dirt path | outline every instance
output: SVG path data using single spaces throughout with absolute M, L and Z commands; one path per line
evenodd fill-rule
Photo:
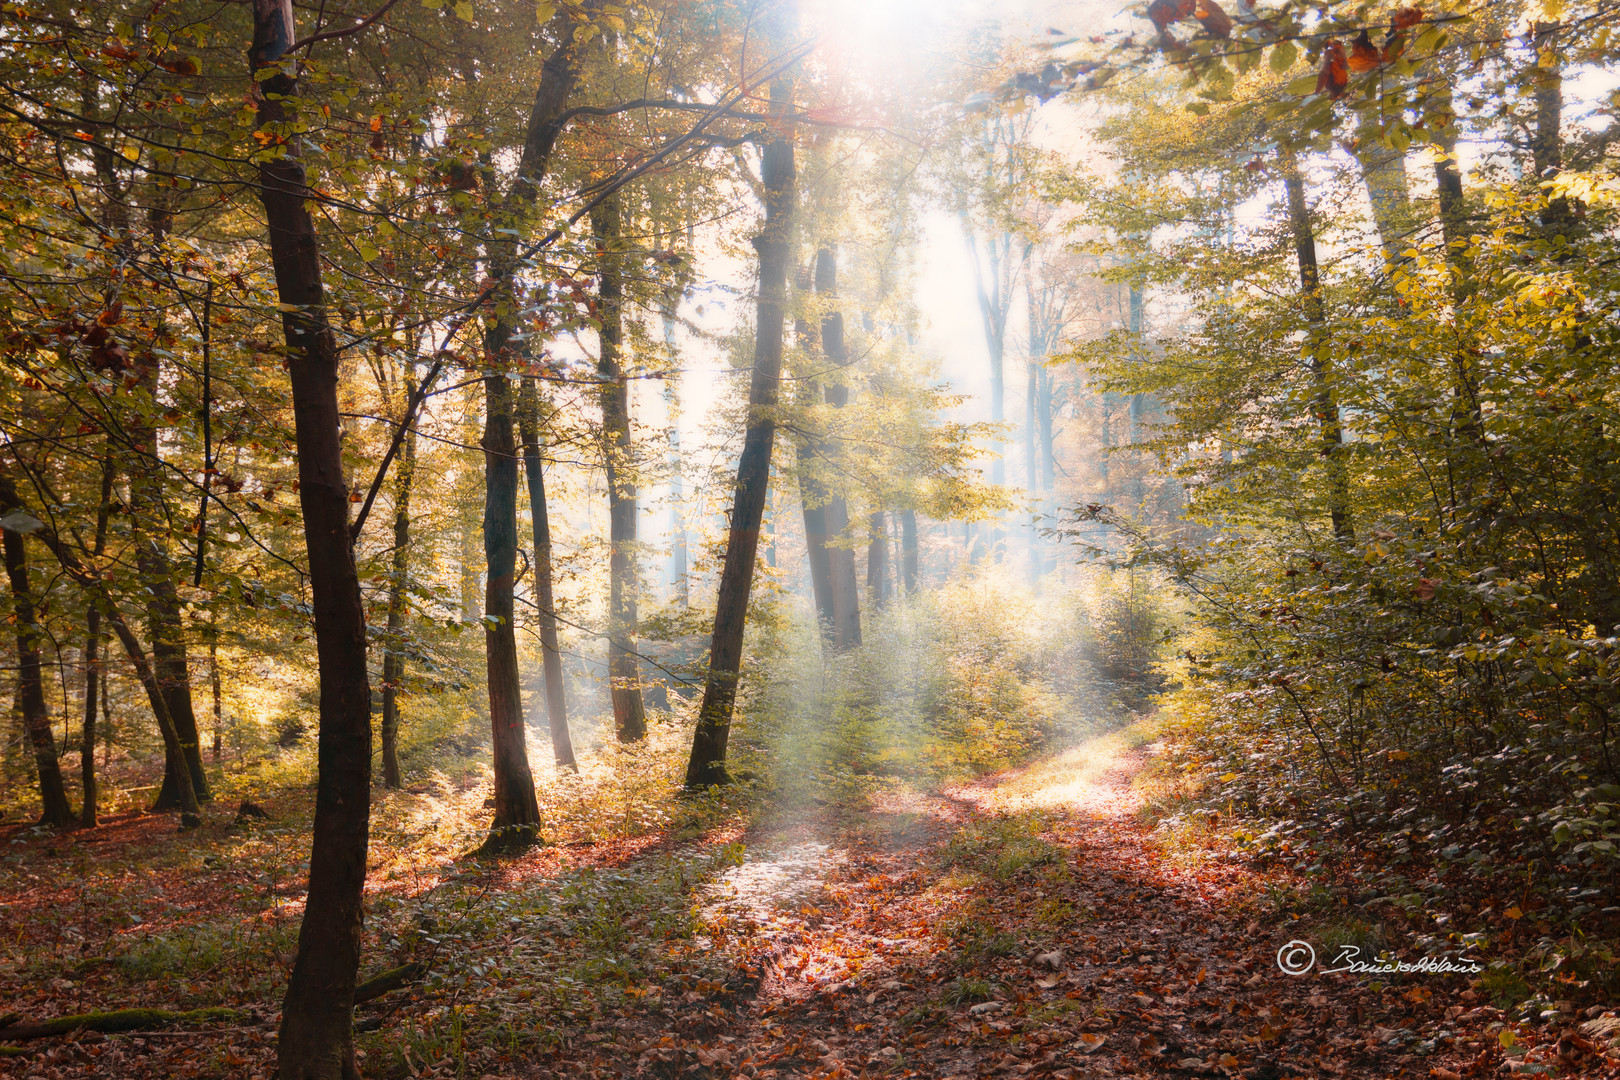
M 1481 1031 L 1499 1013 L 1473 1004 L 1463 976 L 1414 977 L 1396 987 L 1349 975 L 1290 977 L 1276 965 L 1288 929 L 1264 926 L 1254 913 L 1262 881 L 1227 861 L 1175 866 L 1133 819 L 1140 803 L 1131 782 L 1142 761 L 1118 740 L 1100 740 L 1029 768 L 938 794 L 886 797 L 823 840 L 805 826 L 750 836 L 751 860 L 710 890 L 706 901 L 716 945 L 730 944 L 748 957 L 738 981 L 694 1011 L 674 1011 L 667 1031 L 643 1039 L 604 1031 L 594 1053 L 557 1070 L 609 1075 L 790 1077 L 1181 1076 L 1307 1077 L 1480 1076 L 1503 1069 L 1501 1046 Z M 1534 1047 L 1506 1066 L 1516 1072 L 1538 1070 Z

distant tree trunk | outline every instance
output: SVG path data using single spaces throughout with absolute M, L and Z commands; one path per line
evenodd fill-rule
M 609 505 L 610 573 L 608 666 L 617 737 L 623 743 L 645 738 L 646 722 L 635 645 L 639 583 L 637 532 L 638 509 L 630 417 L 628 382 L 622 367 L 622 311 L 624 284 L 621 245 L 622 222 L 620 200 L 615 194 L 601 203 L 590 215 L 598 249 L 600 317 L 598 372 L 601 381 L 599 398 L 603 416 L 603 444 Z
M 826 521 L 826 504 L 829 498 L 826 487 L 812 472 L 815 467 L 816 456 L 810 448 L 808 439 L 800 439 L 796 447 L 803 521 L 806 538 L 806 558 L 811 581 L 811 589 L 819 628 L 824 642 L 832 645 L 835 620 L 831 577 L 831 564 Z M 806 387 L 812 394 L 820 390 L 811 380 Z
M 849 519 L 847 502 L 842 490 L 832 489 L 822 515 L 828 543 L 828 582 L 831 595 L 832 639 L 835 652 L 847 651 L 861 644 L 860 585 L 855 569 L 854 549 L 849 545 Z M 817 252 L 814 277 L 817 296 L 824 297 L 827 308 L 822 315 L 820 333 L 823 354 L 841 369 L 847 368 L 851 362 L 846 345 L 842 312 L 837 309 L 837 254 L 830 248 L 823 247 Z M 848 405 L 849 389 L 846 381 L 841 377 L 826 387 L 825 400 L 832 408 L 841 409 Z
M 1305 319 L 1310 328 L 1308 363 L 1314 385 L 1313 407 L 1319 428 L 1319 448 L 1328 474 L 1330 519 L 1335 536 L 1341 539 L 1353 539 L 1341 419 L 1330 376 L 1324 299 L 1322 295 L 1314 236 L 1303 180 L 1296 159 L 1291 155 L 1285 160 L 1284 175 L 1290 223 L 1296 251 Z
M 553 560 L 540 440 L 541 420 L 538 388 L 535 379 L 525 379 L 520 392 L 519 419 L 534 541 L 534 588 L 542 653 L 546 708 L 556 767 L 578 771 L 571 740 L 566 711 L 566 703 L 553 592 Z
M 402 438 L 400 459 L 393 479 L 395 516 L 385 646 L 382 668 L 383 695 L 380 725 L 380 745 L 384 788 L 396 790 L 402 788 L 402 774 L 398 758 L 398 699 L 405 672 L 404 652 L 402 642 L 405 620 L 411 534 L 410 502 L 416 463 L 415 430 L 407 429 Z M 408 358 L 405 363 L 402 401 L 408 403 L 415 392 L 415 362 Z
M 130 472 L 129 484 L 137 568 L 147 595 L 147 612 L 152 661 L 180 741 L 183 761 L 190 770 L 192 785 L 200 803 L 210 800 L 193 703 L 190 670 L 173 567 L 166 545 L 145 522 L 165 520 L 156 429 L 151 419 L 158 411 L 159 370 L 155 355 L 138 366 L 141 393 L 150 400 L 150 413 L 138 408 L 129 428 L 129 437 L 140 457 Z M 180 804 L 175 770 L 167 768 L 154 806 L 158 810 L 176 809 Z
M 1532 166 L 1536 183 L 1553 179 L 1563 168 L 1562 113 L 1562 68 L 1556 38 L 1562 27 L 1562 23 L 1537 21 L 1533 25 L 1532 41 L 1536 54 L 1530 76 L 1536 108 L 1536 119 L 1532 134 Z M 1549 235 L 1557 236 L 1574 221 L 1567 200 L 1563 198 L 1548 199 L 1541 215 L 1542 223 Z
M 989 273 L 981 264 L 978 241 L 965 215 L 963 222 L 972 261 L 975 284 L 989 361 L 991 422 L 998 425 L 1004 421 L 1004 367 L 1006 308 L 1002 295 L 1002 265 L 1005 260 L 1005 252 L 998 244 L 1005 246 L 1011 239 L 1004 234 L 988 243 Z M 991 467 L 991 483 L 999 487 L 1005 484 L 1004 444 L 997 437 Z
M 830 454 L 826 442 L 810 434 L 801 434 L 795 441 L 798 482 L 806 542 L 806 558 L 817 621 L 824 650 L 835 648 L 835 614 L 826 508 L 832 497 L 827 485 L 818 473 L 819 463 Z M 811 371 L 797 382 L 797 389 L 805 406 L 812 406 L 825 399 L 821 381 L 814 369 L 819 365 L 812 360 Z M 795 323 L 795 339 L 803 345 L 810 339 L 808 320 L 801 318 Z
M 317 785 L 307 897 L 295 960 L 283 1003 L 278 1050 L 279 1080 L 358 1080 L 353 1048 L 353 998 L 363 925 L 363 892 L 368 847 L 372 742 L 365 616 L 350 530 L 338 400 L 339 352 L 326 312 L 319 245 L 309 207 L 312 196 L 296 141 L 275 133 L 288 118 L 284 102 L 298 98 L 290 64 L 278 69 L 296 38 L 291 0 L 253 0 L 254 34 L 250 55 L 258 129 L 270 139 L 258 162 L 259 194 L 264 208 L 290 373 L 297 460 L 320 681 Z
M 747 609 L 768 489 L 783 348 L 784 313 L 794 195 L 794 153 L 791 138 L 779 127 L 769 135 L 762 154 L 765 212 L 764 228 L 754 242 L 760 258 L 754 361 L 750 386 L 748 423 L 738 470 L 726 550 L 720 578 L 708 673 L 685 780 L 688 790 L 731 780 L 725 766 L 729 733 L 739 678 Z M 780 116 L 791 108 L 793 81 L 785 71 L 771 81 L 770 110 Z M 784 18 L 786 4 L 781 4 L 767 17 Z
M 1041 454 L 1041 492 L 1048 501 L 1054 494 L 1056 465 L 1055 451 L 1053 378 L 1051 372 L 1043 366 L 1040 373 L 1039 401 L 1037 413 Z
M 73 817 L 60 768 L 43 685 L 39 627 L 29 577 L 25 544 L 22 534 L 4 528 L 3 533 L 4 558 L 13 596 L 13 615 L 18 663 L 17 699 L 26 732 L 33 748 L 42 802 L 41 825 L 64 827 L 71 823 Z
M 100 621 L 101 613 L 93 596 L 87 596 L 86 643 L 84 648 L 85 696 L 80 746 L 83 801 L 80 823 L 86 827 L 96 827 L 98 820 L 98 789 L 95 760 L 96 723 L 100 677 L 99 651 L 101 634 Z M 101 486 L 93 553 L 98 562 L 105 552 L 116 466 L 114 455 L 109 451 L 103 461 Z
M 874 607 L 879 608 L 883 607 L 889 595 L 888 566 L 888 538 L 884 511 L 874 511 L 869 514 L 868 523 L 869 539 L 867 557 L 867 585 Z
M 909 508 L 899 512 L 902 542 L 902 572 L 905 592 L 907 596 L 914 595 L 919 587 L 919 550 L 917 525 L 915 512 Z
M 222 759 L 223 743 L 222 683 L 218 660 L 218 636 L 217 617 L 211 613 L 208 638 L 213 724 L 212 758 L 217 765 Z
M 1404 261 L 1402 254 L 1408 243 L 1412 221 L 1409 190 L 1402 153 L 1378 143 L 1369 130 L 1355 140 L 1352 152 L 1361 171 L 1386 266 L 1394 266 Z
M 471 622 L 481 621 L 484 615 L 482 601 L 479 593 L 477 547 L 474 539 L 475 531 L 470 515 L 463 514 L 460 524 L 460 600 L 463 620 Z

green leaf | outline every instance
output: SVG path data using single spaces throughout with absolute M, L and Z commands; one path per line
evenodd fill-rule
M 1287 84 L 1286 91 L 1291 95 L 1298 97 L 1306 97 L 1314 93 L 1319 77 L 1314 73 L 1307 73 L 1292 80 Z
M 553 19 L 556 13 L 556 5 L 554 0 L 543 0 L 535 6 L 536 19 L 539 24 L 547 24 Z
M 1199 116 L 1206 116 L 1209 112 L 1209 104 L 1205 102 L 1188 102 L 1185 107 L 1187 111 Z
M 473 7 L 469 0 L 459 0 L 453 7 L 454 14 L 465 22 L 470 23 L 474 21 Z
M 1284 41 L 1278 44 L 1271 51 L 1268 58 L 1270 67 L 1273 72 L 1281 74 L 1289 70 L 1297 60 L 1297 50 L 1293 43 Z

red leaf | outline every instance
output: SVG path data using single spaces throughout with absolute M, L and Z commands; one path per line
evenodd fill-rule
M 1326 93 L 1335 99 L 1342 96 L 1348 83 L 1348 71 L 1346 55 L 1342 43 L 1336 39 L 1329 39 L 1324 46 L 1321 66 L 1315 92 L 1319 94 Z

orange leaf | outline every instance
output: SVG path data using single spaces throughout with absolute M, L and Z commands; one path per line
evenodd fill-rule
M 1207 33 L 1214 37 L 1228 38 L 1233 24 L 1231 19 L 1214 0 L 1196 0 L 1195 17 L 1202 25 Z
M 1350 72 L 1357 74 L 1363 74 L 1376 68 L 1381 61 L 1379 50 L 1373 44 L 1367 31 L 1363 28 L 1352 44 L 1348 64 Z
M 1147 16 L 1162 34 L 1170 24 L 1184 19 L 1193 14 L 1197 0 L 1152 0 L 1147 9 Z
M 1335 99 L 1342 96 L 1348 83 L 1348 73 L 1346 56 L 1342 43 L 1336 39 L 1329 39 L 1324 46 L 1321 67 L 1315 93 L 1326 93 Z
M 1420 8 L 1414 7 L 1400 8 L 1393 14 L 1391 32 L 1398 32 L 1412 26 L 1416 25 L 1424 20 L 1424 15 Z

